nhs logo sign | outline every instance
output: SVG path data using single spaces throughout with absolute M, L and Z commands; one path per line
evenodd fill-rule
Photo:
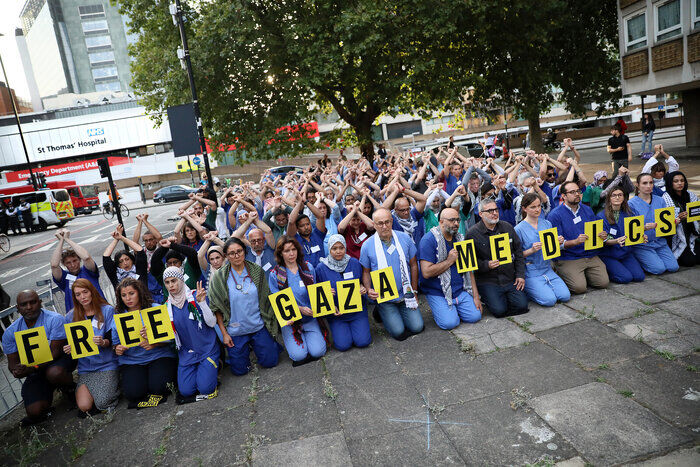
M 88 137 L 92 137 L 104 135 L 104 129 L 102 128 L 91 128 L 87 130 Z

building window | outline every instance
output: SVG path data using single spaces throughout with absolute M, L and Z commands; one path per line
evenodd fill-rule
M 692 10 L 692 23 L 693 29 L 700 28 L 700 0 L 691 0 Z
M 85 38 L 86 45 L 88 49 L 96 48 L 107 47 L 111 46 L 111 39 L 109 35 L 103 35 L 99 36 L 90 36 Z
M 100 64 L 110 63 L 114 63 L 115 59 L 114 52 L 112 51 L 101 52 L 89 53 L 89 58 L 91 65 Z
M 108 25 L 106 20 L 98 20 L 96 21 L 86 21 L 82 23 L 83 32 L 86 33 L 104 32 L 108 31 Z
M 112 78 L 117 77 L 117 68 L 113 66 L 109 67 L 97 68 L 91 69 L 94 80 L 96 80 L 108 78 Z
M 81 19 L 85 19 L 105 17 L 104 5 L 98 4 L 96 5 L 92 5 L 80 6 L 78 7 L 80 16 Z
M 645 47 L 647 45 L 646 24 L 646 14 L 644 13 L 634 15 L 626 18 L 624 24 L 625 28 L 626 50 L 629 51 L 639 48 Z
M 121 85 L 119 81 L 110 81 L 112 82 L 96 83 L 95 88 L 97 92 L 110 91 L 121 91 Z
M 677 36 L 682 33 L 681 20 L 681 4 L 680 0 L 672 0 L 659 5 L 655 5 L 656 15 L 656 41 L 660 41 L 669 38 Z

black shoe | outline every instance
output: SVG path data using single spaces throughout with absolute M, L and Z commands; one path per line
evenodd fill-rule
M 23 418 L 20 422 L 20 427 L 27 427 L 36 425 L 45 422 L 53 416 L 53 409 L 51 408 L 38 417 L 33 417 L 27 416 Z
M 181 405 L 195 402 L 196 400 L 196 395 L 187 396 L 183 396 L 178 392 L 176 396 L 176 403 L 177 405 Z
M 372 315 L 374 319 L 378 324 L 382 324 L 383 322 L 380 314 L 378 310 L 378 306 L 375 306 L 372 312 Z
M 404 332 L 395 338 L 398 341 L 403 341 L 405 340 L 413 334 L 408 331 L 409 330 L 404 330 Z

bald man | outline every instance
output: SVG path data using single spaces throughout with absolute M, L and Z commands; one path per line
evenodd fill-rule
M 274 251 L 266 241 L 263 231 L 259 229 L 252 229 L 249 233 L 247 238 L 248 246 L 245 259 L 262 267 L 265 272 L 266 279 L 270 271 L 276 264 Z
M 75 401 L 75 384 L 72 377 L 72 372 L 75 367 L 75 361 L 65 355 L 62 349 L 66 342 L 63 317 L 57 313 L 41 308 L 42 302 L 35 290 L 24 290 L 16 296 L 17 309 L 21 316 L 8 327 L 2 337 L 3 348 L 8 360 L 8 369 L 17 378 L 25 378 L 21 392 L 27 416 L 21 421 L 21 426 L 28 426 L 44 421 L 50 416 L 54 390 L 58 388 L 64 392 L 68 401 Z M 15 333 L 43 326 L 48 340 L 53 360 L 37 366 L 26 366 L 21 363 Z M 36 338 L 28 342 L 31 351 L 36 354 Z
M 451 208 L 446 208 L 440 213 L 439 225 L 434 227 L 422 238 L 418 251 L 421 268 L 421 275 L 420 280 L 421 288 L 431 309 L 436 324 L 442 329 L 448 330 L 456 327 L 462 322 L 474 323 L 481 319 L 481 304 L 478 292 L 475 286 L 474 272 L 459 274 L 456 265 L 458 253 L 453 247 L 454 243 L 465 239 L 458 232 L 460 217 L 458 211 Z

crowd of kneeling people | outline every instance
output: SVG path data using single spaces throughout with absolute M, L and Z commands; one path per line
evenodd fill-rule
M 131 239 L 118 226 L 102 257 L 104 272 L 115 289 L 116 303 L 108 303 L 100 286 L 98 267 L 85 248 L 73 241 L 67 229 L 56 232 L 58 243 L 51 259 L 52 278 L 64 294 L 66 316 L 44 309 L 36 291 L 23 291 L 15 297 L 20 317 L 6 330 L 1 341 L 13 376 L 25 379 L 21 390 L 29 425 L 49 416 L 55 388 L 76 402 L 80 416 L 114 409 L 121 393 L 131 409 L 159 405 L 174 391 L 177 404 L 216 397 L 219 371 L 225 361 L 234 375 L 245 375 L 251 368 L 251 350 L 261 368 L 275 367 L 284 348 L 295 366 L 323 357 L 330 342 L 339 351 L 371 344 L 369 314 L 395 339 L 403 340 L 425 328 L 417 297 L 421 292 L 438 327 L 446 330 L 480 320 L 485 309 L 498 318 L 528 312 L 528 301 L 550 307 L 590 288 L 605 288 L 609 282 L 624 283 L 698 264 L 699 203 L 674 159 L 660 147 L 633 182 L 625 166 L 615 173 L 596 172 L 590 184 L 579 167 L 580 156 L 572 140 L 566 140 L 558 158 L 531 152 L 507 158 L 506 162 L 465 156 L 451 147 L 414 155 L 380 151 L 373 160 L 321 159 L 299 173 L 290 172 L 283 178 L 265 171 L 258 185 L 248 183 L 218 192 L 204 188 L 176 210 L 180 220 L 166 238 L 141 213 Z M 129 247 L 114 253 L 120 242 Z M 83 339 L 73 330 L 82 326 Z M 72 373 L 77 366 L 77 386 Z

